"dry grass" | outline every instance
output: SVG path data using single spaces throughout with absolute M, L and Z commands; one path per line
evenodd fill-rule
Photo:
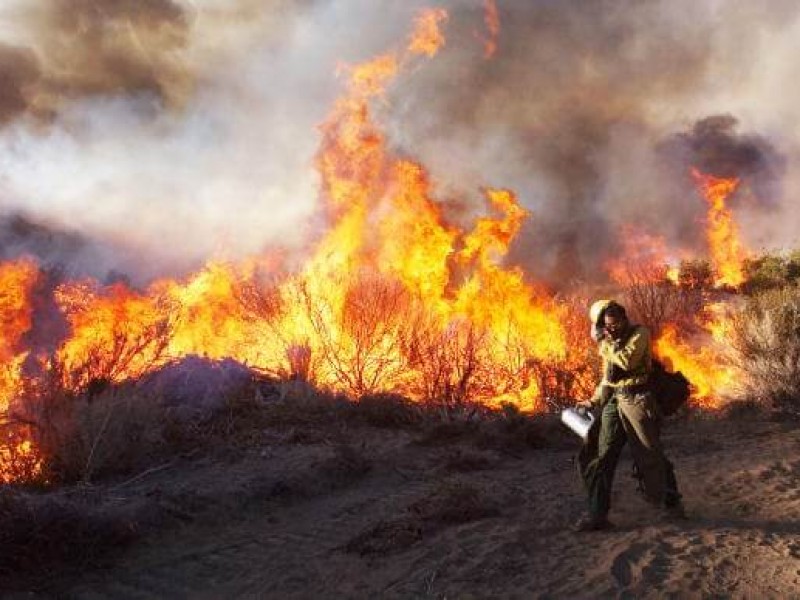
M 694 317 L 702 308 L 707 301 L 706 294 L 703 287 L 687 284 L 676 285 L 666 279 L 660 268 L 644 265 L 629 267 L 623 292 L 623 302 L 628 309 L 633 320 L 648 327 L 656 338 L 667 323 L 677 323 L 683 327 L 692 326 Z
M 750 298 L 745 305 L 734 317 L 730 338 L 737 366 L 745 376 L 743 384 L 749 397 L 769 404 L 778 409 L 800 415 L 800 287 L 787 287 L 783 289 L 768 291 Z

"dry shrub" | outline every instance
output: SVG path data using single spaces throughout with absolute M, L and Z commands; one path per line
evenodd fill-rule
M 132 386 L 113 387 L 92 398 L 84 394 L 73 394 L 57 386 L 44 393 L 40 388 L 35 393 L 29 392 L 17 402 L 11 414 L 12 420 L 27 425 L 33 444 L 45 459 L 43 478 L 50 482 L 89 481 L 94 477 L 127 472 L 150 465 L 157 454 L 163 450 L 163 433 L 169 421 L 168 416 L 157 398 L 140 395 Z
M 748 299 L 744 307 L 735 314 L 732 320 L 731 341 L 737 366 L 745 376 L 743 383 L 749 396 L 755 399 L 768 402 L 774 407 L 800 415 L 800 287 L 787 287 L 782 289 L 764 292 Z
M 390 383 L 405 373 L 406 365 L 399 347 L 408 334 L 408 322 L 406 315 L 410 298 L 401 282 L 387 278 L 362 273 L 339 283 L 346 291 L 341 305 L 336 300 L 311 291 L 308 286 L 300 286 L 299 292 L 308 320 L 316 335 L 320 348 L 312 369 L 319 375 L 329 374 L 341 388 L 354 397 L 373 393 L 390 388 Z
M 665 268 L 648 265 L 629 265 L 626 274 L 626 284 L 623 291 L 623 302 L 629 310 L 632 319 L 648 327 L 656 338 L 667 323 L 675 323 L 686 326 L 690 325 L 696 315 L 706 303 L 704 288 L 688 283 L 676 285 L 665 278 Z
M 0 589 L 11 590 L 14 579 L 21 580 L 30 572 L 41 573 L 68 565 L 78 568 L 98 565 L 108 560 L 114 553 L 135 540 L 138 535 L 134 520 L 119 510 L 115 512 L 107 508 L 97 508 L 86 502 L 54 496 L 37 496 L 7 488 L 0 488 Z M 41 577 L 37 577 L 36 585 L 42 585 Z
M 430 528 L 446 525 L 466 523 L 497 515 L 499 511 L 495 501 L 484 489 L 468 484 L 456 481 L 443 483 L 430 494 L 411 505 L 408 510 Z
M 311 384 L 302 380 L 277 382 L 278 397 L 258 408 L 263 415 L 267 423 L 273 427 L 292 427 L 315 426 L 330 428 L 345 422 L 352 417 L 354 406 L 352 402 L 342 395 L 320 391 Z
M 549 445 L 560 435 L 562 440 L 564 436 L 563 427 L 558 424 L 558 419 L 550 415 L 526 415 L 521 413 L 516 406 L 509 404 L 504 404 L 501 411 L 491 418 L 482 421 L 476 435 L 475 444 L 480 448 L 493 450 L 513 456 L 520 456 L 529 450 L 542 448 Z
M 174 404 L 161 394 L 134 383 L 111 385 L 96 393 L 71 391 L 64 388 L 58 372 L 51 372 L 26 382 L 26 389 L 13 403 L 4 432 L 23 431 L 43 462 L 41 473 L 29 473 L 24 469 L 15 469 L 17 483 L 61 483 L 92 480 L 142 470 L 173 459 L 182 453 L 215 446 L 212 442 L 234 438 L 253 439 L 247 433 L 261 425 L 256 398 L 261 388 L 238 390 L 233 395 L 221 397 L 218 405 L 212 409 Z M 13 445 L 4 438 L 7 448 Z M 250 393 L 249 400 L 240 395 Z
M 724 417 L 733 421 L 746 421 L 750 422 L 764 417 L 765 410 L 763 404 L 751 398 L 746 399 L 730 401 L 722 407 Z
M 415 443 L 424 446 L 443 446 L 468 443 L 482 450 L 490 450 L 518 457 L 528 451 L 555 444 L 559 445 L 569 437 L 555 415 L 524 415 L 514 404 L 503 404 L 500 410 L 490 410 L 485 408 L 472 419 L 467 421 L 456 421 L 431 419 L 423 423 L 422 433 Z
M 586 307 L 592 302 L 587 297 L 576 293 L 561 299 L 560 303 L 564 310 L 561 319 L 566 338 L 567 353 L 564 357 L 536 360 L 528 359 L 527 365 L 535 378 L 543 404 L 542 408 L 549 412 L 559 412 L 565 407 L 574 405 L 575 401 L 590 398 L 597 384 L 600 364 L 596 346 L 589 334 L 589 324 Z
M 419 424 L 423 416 L 423 410 L 421 406 L 410 401 L 399 395 L 386 393 L 366 395 L 361 397 L 353 409 L 363 422 L 371 426 L 386 428 L 402 428 Z

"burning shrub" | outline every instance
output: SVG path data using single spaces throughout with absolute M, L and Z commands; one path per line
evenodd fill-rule
M 243 396 L 255 397 L 260 390 L 250 369 L 233 361 L 213 361 L 192 356 L 165 366 L 136 382 L 96 384 L 79 393 L 64 387 L 60 369 L 55 364 L 35 379 L 28 380 L 23 393 L 16 399 L 9 412 L 4 446 L 15 461 L 13 480 L 19 482 L 49 482 L 87 481 L 93 478 L 128 472 L 150 466 L 156 461 L 199 445 L 209 436 L 220 434 L 220 425 L 214 419 L 229 407 L 232 398 Z M 16 443 L 11 434 L 17 435 L 37 451 L 28 455 L 24 443 Z
M 630 273 L 624 292 L 625 303 L 635 321 L 647 326 L 655 338 L 659 336 L 667 324 L 690 324 L 693 318 L 702 308 L 705 302 L 705 292 L 703 288 L 685 284 L 676 285 L 663 276 L 645 271 L 640 271 L 635 273 Z
M 762 293 L 748 299 L 747 303 L 733 319 L 731 341 L 737 356 L 740 370 L 745 376 L 744 386 L 752 397 L 771 402 L 773 406 L 800 414 L 800 287 L 788 287 Z
M 587 399 L 591 396 L 597 383 L 600 363 L 596 347 L 589 334 L 589 325 L 583 307 L 589 304 L 587 298 L 577 296 L 564 298 L 563 304 L 565 309 L 562 315 L 562 324 L 565 332 L 567 352 L 565 356 L 545 359 L 527 359 L 526 364 L 535 379 L 541 397 L 545 402 L 544 408 L 553 411 L 559 411 L 564 407 L 573 405 L 576 400 Z
M 161 442 L 166 420 L 164 410 L 156 398 L 139 393 L 130 387 L 112 387 L 94 397 L 83 394 L 74 394 L 58 387 L 36 393 L 29 392 L 18 401 L 11 413 L 12 422 L 26 425 L 30 433 L 30 439 L 42 460 L 41 480 L 53 482 L 88 481 L 95 476 L 126 472 L 147 465 Z M 17 473 L 16 481 L 32 481 L 23 473 Z
M 479 355 L 485 346 L 482 333 L 468 323 L 453 322 L 446 330 L 440 330 L 430 316 L 418 311 L 414 322 L 413 335 L 406 338 L 405 354 L 409 357 L 409 366 L 419 373 L 418 383 L 410 391 L 425 403 L 437 405 L 447 412 L 456 411 L 468 404 L 474 393 L 474 388 L 479 380 L 479 369 L 489 361 Z
M 378 276 L 368 276 L 363 274 L 343 283 L 344 297 L 339 299 L 312 294 L 308 287 L 302 290 L 308 318 L 320 342 L 321 368 L 331 372 L 340 387 L 355 397 L 389 389 L 392 381 L 399 379 L 406 367 L 400 348 L 400 343 L 407 335 L 407 311 L 410 298 L 408 293 L 399 282 Z
M 684 288 L 696 290 L 706 290 L 711 289 L 714 285 L 714 273 L 710 261 L 703 259 L 681 260 L 678 277 L 679 279 L 679 285 Z

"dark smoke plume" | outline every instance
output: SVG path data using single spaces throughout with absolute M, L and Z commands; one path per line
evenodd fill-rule
M 780 182 L 786 168 L 785 159 L 767 139 L 755 134 L 741 134 L 737 132 L 738 120 L 730 114 L 710 116 L 700 120 L 688 131 L 677 134 L 663 144 L 662 149 L 680 172 L 686 173 L 692 168 L 719 178 L 738 178 L 752 189 L 754 199 L 762 206 L 772 206 L 780 195 Z M 732 200 L 740 197 L 735 195 Z
M 662 152 L 663 141 L 681 127 L 667 112 L 677 107 L 696 119 L 693 97 L 719 75 L 721 38 L 736 33 L 740 44 L 751 47 L 756 34 L 744 27 L 744 20 L 733 11 L 727 23 L 696 15 L 691 18 L 675 4 L 653 1 L 608 0 L 588 3 L 568 0 L 563 2 L 498 2 L 502 27 L 495 61 L 477 60 L 479 49 L 466 33 L 477 18 L 478 7 L 455 11 L 448 26 L 452 44 L 439 60 L 420 72 L 411 91 L 398 90 L 403 110 L 397 126 L 398 144 L 409 152 L 422 153 L 424 163 L 433 165 L 435 178 L 451 188 L 465 190 L 483 182 L 515 188 L 533 215 L 512 257 L 537 275 L 555 281 L 605 278 L 602 265 L 620 249 L 621 226 L 630 224 L 676 245 L 700 248 L 703 204 L 687 186 L 688 170 L 676 174 L 673 160 Z M 687 161 L 721 173 L 736 171 L 752 179 L 755 193 L 775 198 L 782 173 L 780 153 L 764 138 L 756 135 L 739 136 L 734 130 L 735 118 L 714 117 L 701 120 L 690 133 L 674 136 L 687 151 Z M 781 29 L 781 20 L 796 16 L 799 9 L 783 5 L 763 12 L 762 28 Z M 742 61 L 739 74 L 746 72 L 748 62 Z

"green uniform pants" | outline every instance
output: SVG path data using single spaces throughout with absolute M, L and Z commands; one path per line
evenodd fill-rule
M 660 440 L 660 420 L 652 394 L 646 392 L 634 395 L 615 394 L 604 406 L 600 417 L 590 431 L 589 439 L 579 455 L 578 467 L 588 494 L 590 514 L 596 517 L 605 517 L 609 511 L 611 492 L 614 475 L 620 454 L 626 442 L 630 441 L 633 458 L 641 478 L 645 497 L 655 505 L 676 506 L 681 497 L 678 491 L 673 466 L 664 454 Z

